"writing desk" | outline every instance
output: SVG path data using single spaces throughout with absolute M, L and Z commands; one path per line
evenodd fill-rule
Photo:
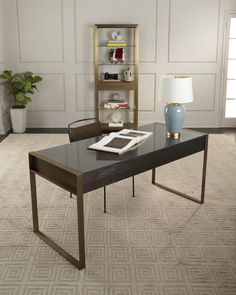
M 85 268 L 84 218 L 83 194 L 99 188 L 152 169 L 152 184 L 199 203 L 204 203 L 207 158 L 208 140 L 208 135 L 203 133 L 185 129 L 182 129 L 180 139 L 170 139 L 166 137 L 166 128 L 164 124 L 155 123 L 138 128 L 138 130 L 151 131 L 153 135 L 135 148 L 122 155 L 117 155 L 109 153 L 88 150 L 88 146 L 100 139 L 98 138 L 92 138 L 35 152 L 29 152 L 29 163 L 33 221 L 33 229 L 34 233 L 62 255 L 79 269 Z M 37 199 L 35 175 L 38 175 L 51 182 L 72 193 L 77 196 L 77 211 L 79 256 L 78 260 L 62 248 L 42 232 L 39 229 Z M 188 195 L 159 184 L 155 181 L 156 167 L 163 165 L 193 154 L 204 150 L 203 160 L 202 181 L 200 199 L 195 199 Z

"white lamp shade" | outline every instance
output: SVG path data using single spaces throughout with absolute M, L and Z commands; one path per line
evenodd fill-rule
M 168 76 L 166 76 L 161 78 L 160 91 L 159 97 L 160 99 L 165 101 L 168 103 L 188 103 L 193 101 L 192 79 L 191 77 L 183 76 L 178 76 L 174 77 Z

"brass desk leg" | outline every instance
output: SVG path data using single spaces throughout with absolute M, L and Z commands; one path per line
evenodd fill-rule
M 85 251 L 84 232 L 84 215 L 83 196 L 83 188 L 82 179 L 80 175 L 78 175 L 77 178 L 77 212 L 78 228 L 79 248 L 80 268 L 80 269 L 85 267 Z
M 30 170 L 30 175 L 31 195 L 32 203 L 33 225 L 33 230 L 35 234 L 55 250 L 79 269 L 83 269 L 85 266 L 85 258 L 84 235 L 84 229 L 83 194 L 82 178 L 78 175 L 77 178 L 77 212 L 78 220 L 77 218 L 78 224 L 79 246 L 79 252 L 80 260 L 78 260 L 69 253 L 62 248 L 42 232 L 39 230 L 38 219 L 37 196 L 36 185 L 35 172 L 32 170 Z
M 135 187 L 134 180 L 134 176 L 132 176 L 132 197 L 135 197 Z
M 36 183 L 35 173 L 31 170 L 30 171 L 30 178 L 31 196 L 32 209 L 33 225 L 33 231 L 36 232 L 39 230 L 38 219 L 38 211 L 37 200 Z
M 201 191 L 201 196 L 200 200 L 192 197 L 186 194 L 158 183 L 155 181 L 156 177 L 156 168 L 153 168 L 152 171 L 152 184 L 153 184 L 158 187 L 183 197 L 195 202 L 200 203 L 200 204 L 204 203 L 205 191 L 206 173 L 207 161 L 208 143 L 208 136 L 206 136 L 205 140 L 205 144 L 203 160 L 202 180 Z

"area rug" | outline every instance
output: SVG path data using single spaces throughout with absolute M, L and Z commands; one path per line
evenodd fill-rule
M 32 233 L 32 223 L 28 165 L 28 152 L 62 144 L 69 142 L 66 134 L 10 134 L 0 145 L 0 295 L 102 295 L 106 294 L 115 295 L 236 295 L 236 144 L 234 135 L 210 135 L 205 204 L 200 205 L 158 188 L 151 184 L 151 173 L 148 172 L 135 176 L 135 189 L 136 197 L 132 197 L 132 183 L 130 178 L 107 187 L 107 213 L 103 214 L 103 188 L 85 195 L 85 222 L 86 268 L 82 270 L 77 269 Z M 40 228 L 72 254 L 78 256 L 76 228 L 76 199 L 69 199 L 69 193 L 42 179 L 37 176 L 39 206 Z M 199 198 L 202 167 L 202 152 L 156 169 L 158 181 Z

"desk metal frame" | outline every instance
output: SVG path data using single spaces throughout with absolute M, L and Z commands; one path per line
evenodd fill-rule
M 78 171 L 58 163 L 35 152 L 29 153 L 29 162 L 32 205 L 33 225 L 33 229 L 34 233 L 79 269 L 85 268 L 85 253 L 84 230 L 84 217 L 83 194 L 96 189 L 152 169 L 152 183 L 161 188 L 201 204 L 204 202 L 207 160 L 208 142 L 208 134 L 203 134 L 196 138 L 159 150 L 138 156 L 127 161 L 120 161 L 115 164 L 83 174 Z M 49 181 L 72 193 L 77 196 L 77 210 L 79 257 L 79 261 L 39 230 L 38 213 L 36 185 L 36 175 L 40 176 Z M 201 195 L 199 200 L 183 193 L 159 184 L 155 182 L 156 167 L 158 167 L 182 158 L 196 153 L 204 150 L 203 161 L 203 165 L 201 191 Z

